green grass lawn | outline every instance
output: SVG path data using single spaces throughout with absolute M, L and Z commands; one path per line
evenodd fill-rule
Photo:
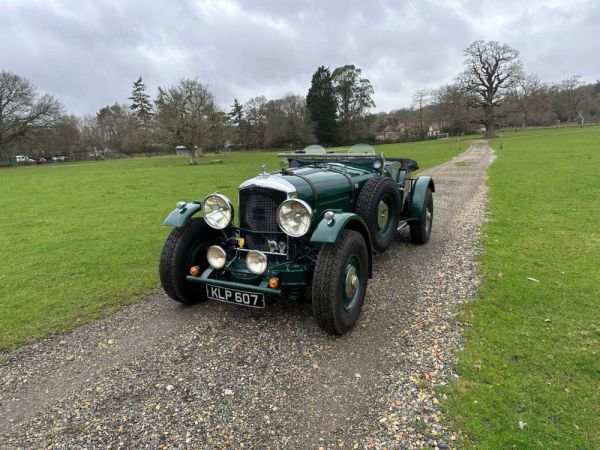
M 536 130 L 522 133 L 502 132 L 502 150 L 499 139 L 493 143 L 499 157 L 490 168 L 490 220 L 485 226 L 485 252 L 482 258 L 482 273 L 484 277 L 479 299 L 467 307 L 461 319 L 469 325 L 466 329 L 466 349 L 459 354 L 459 379 L 451 389 L 445 406 L 450 417 L 465 435 L 465 446 L 476 448 L 517 448 L 600 449 L 600 126 L 582 129 Z
M 162 157 L 75 164 L 63 164 L 5 169 L 0 169 L 0 244 L 2 263 L 0 274 L 0 350 L 12 348 L 33 338 L 40 338 L 52 333 L 70 329 L 92 319 L 114 311 L 123 304 L 140 298 L 158 287 L 157 265 L 162 244 L 170 229 L 161 225 L 164 218 L 175 206 L 176 201 L 200 199 L 217 189 L 235 201 L 237 188 L 241 181 L 257 174 L 261 164 L 268 164 L 271 171 L 279 168 L 276 153 L 255 152 L 219 155 L 224 164 L 207 164 L 217 156 L 209 155 L 197 166 L 189 166 L 184 158 Z M 388 156 L 403 156 L 415 158 L 424 168 L 439 164 L 460 153 L 455 141 L 431 141 L 408 144 L 379 145 L 376 150 Z

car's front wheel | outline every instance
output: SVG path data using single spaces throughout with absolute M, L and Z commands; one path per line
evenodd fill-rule
M 208 266 L 206 252 L 208 248 L 215 243 L 219 236 L 218 231 L 208 226 L 202 218 L 192 218 L 186 225 L 173 229 L 165 241 L 160 258 L 159 271 L 162 286 L 168 296 L 174 300 L 184 304 L 195 304 L 206 300 L 206 286 L 191 282 L 186 279 L 189 269 L 193 266 L 198 266 L 201 274 Z
M 332 334 L 344 334 L 352 329 L 360 315 L 365 298 L 368 278 L 368 251 L 366 243 L 362 235 L 358 232 L 351 230 L 345 230 L 339 240 L 333 244 L 325 244 L 319 252 L 313 279 L 312 296 L 313 311 L 318 324 L 325 331 Z

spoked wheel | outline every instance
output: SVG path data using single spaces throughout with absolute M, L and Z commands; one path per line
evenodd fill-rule
M 427 189 L 421 216 L 418 221 L 413 221 L 409 223 L 410 229 L 410 234 L 412 242 L 416 244 L 425 244 L 429 239 L 432 231 L 433 215 L 433 197 L 431 189 Z
M 320 327 L 327 332 L 333 334 L 344 334 L 352 329 L 360 315 L 365 298 L 368 278 L 368 250 L 363 236 L 354 230 L 346 230 L 336 244 L 325 244 L 319 253 L 314 273 L 312 293 L 312 303 L 315 317 Z
M 385 252 L 393 242 L 395 233 L 398 226 L 400 214 L 401 199 L 397 186 L 391 178 L 378 176 L 368 180 L 363 187 L 357 200 L 356 209 L 356 213 L 362 217 L 368 225 L 372 240 L 372 245 L 377 252 Z
M 186 225 L 173 229 L 164 244 L 161 255 L 159 269 L 161 283 L 167 295 L 176 301 L 186 304 L 195 304 L 206 300 L 206 286 L 191 282 L 186 279 L 189 269 L 193 266 L 198 266 L 201 274 L 208 266 L 206 254 L 207 249 L 219 238 L 220 233 L 206 224 L 203 218 L 192 218 Z

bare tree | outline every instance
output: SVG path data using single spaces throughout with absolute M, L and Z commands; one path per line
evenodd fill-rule
M 265 144 L 268 146 L 278 146 L 307 144 L 315 141 L 315 136 L 313 132 L 313 126 L 310 120 L 305 98 L 293 94 L 289 94 L 280 99 L 272 100 L 265 104 L 266 123 L 265 126 Z
M 33 132 L 51 126 L 62 113 L 63 106 L 51 95 L 38 95 L 36 89 L 30 81 L 18 75 L 2 70 L 0 74 L 0 160 L 5 160 L 9 147 L 18 141 L 25 138 Z
M 243 107 L 243 113 L 242 140 L 244 144 L 252 148 L 262 147 L 265 143 L 265 131 L 267 122 L 266 107 L 268 101 L 265 96 L 260 96 L 249 99 L 248 101 Z
M 51 126 L 34 130 L 28 135 L 26 140 L 19 142 L 13 149 L 18 149 L 19 153 L 23 153 L 40 157 L 49 157 L 53 155 L 68 155 L 70 159 L 74 158 L 80 143 L 80 135 L 79 120 L 76 116 L 70 115 L 66 115 L 57 119 Z
M 423 89 L 418 91 L 413 95 L 412 102 L 412 108 L 416 111 L 417 115 L 418 123 L 418 129 L 419 137 L 422 138 L 425 134 L 424 109 L 430 104 L 431 98 L 431 90 Z
M 556 111 L 560 117 L 566 118 L 568 125 L 574 117 L 578 117 L 582 126 L 584 123 L 584 112 L 585 98 L 583 90 L 581 88 L 583 83 L 581 81 L 579 75 L 575 75 L 555 85 L 555 107 Z
M 527 127 L 533 114 L 542 115 L 548 108 L 547 101 L 547 86 L 542 82 L 538 76 L 533 74 L 522 77 L 517 81 L 512 98 L 521 116 L 522 124 L 523 128 Z
M 103 148 L 103 135 L 96 115 L 86 115 L 81 117 L 79 125 L 80 133 L 80 152 L 84 153 L 86 156 L 99 154 Z
M 479 40 L 474 42 L 464 51 L 465 61 L 465 70 L 459 77 L 459 82 L 465 90 L 476 93 L 475 106 L 482 108 L 484 113 L 484 123 L 486 127 L 486 137 L 493 137 L 495 128 L 495 108 L 502 104 L 506 95 L 515 85 L 523 75 L 522 64 L 518 58 L 519 52 L 507 45 L 494 41 L 486 42 Z
M 464 133 L 473 131 L 477 129 L 475 125 L 481 123 L 481 116 L 478 110 L 471 107 L 477 100 L 477 95 L 470 91 L 467 91 L 457 84 L 445 85 L 432 92 L 432 107 L 433 113 L 438 121 L 445 124 L 445 127 L 452 133 Z
M 196 151 L 208 145 L 214 144 L 218 136 L 219 124 L 215 121 L 225 121 L 225 115 L 220 112 L 214 102 L 214 98 L 207 85 L 203 84 L 196 79 L 183 79 L 177 85 L 166 88 L 159 87 L 158 97 L 156 101 L 157 117 L 163 140 L 173 146 L 184 145 L 190 153 L 190 164 L 196 164 Z
M 118 151 L 124 153 L 130 153 L 134 151 L 138 145 L 139 141 L 138 136 L 139 124 L 133 112 L 127 106 L 116 103 L 115 104 L 101 108 L 96 115 L 97 121 L 103 142 L 102 145 L 102 152 L 107 151 Z

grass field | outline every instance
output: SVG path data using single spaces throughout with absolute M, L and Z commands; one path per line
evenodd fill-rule
M 214 156 L 207 156 L 199 166 L 189 166 L 184 158 L 162 157 L 75 164 L 61 164 L 0 170 L 0 242 L 2 265 L 0 276 L 0 350 L 12 348 L 30 339 L 69 329 L 115 310 L 120 306 L 145 296 L 158 286 L 157 265 L 161 246 L 170 229 L 160 226 L 165 217 L 174 208 L 176 201 L 198 199 L 217 189 L 235 201 L 237 186 L 241 181 L 257 174 L 261 164 L 269 164 L 269 171 L 278 169 L 278 160 L 275 153 L 251 153 L 219 155 L 224 164 L 207 164 Z M 424 167 L 436 166 L 459 153 L 456 142 L 431 141 L 409 144 L 378 145 L 377 151 L 389 156 L 414 157 Z
M 535 130 L 523 133 L 503 133 L 502 149 L 498 138 L 493 144 L 499 157 L 490 169 L 490 220 L 485 226 L 485 253 L 482 259 L 483 283 L 479 300 L 467 307 L 461 320 L 469 325 L 466 329 L 466 350 L 459 354 L 459 380 L 451 389 L 445 406 L 450 417 L 465 434 L 465 446 L 475 448 L 530 448 L 585 449 L 600 448 L 600 126 L 585 129 Z

